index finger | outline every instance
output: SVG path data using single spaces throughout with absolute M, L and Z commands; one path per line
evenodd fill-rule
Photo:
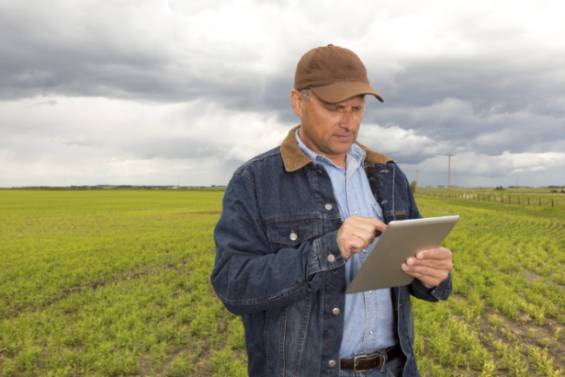
M 370 222 L 375 229 L 376 234 L 379 235 L 386 230 L 387 226 L 386 224 L 379 220 L 375 218 L 369 217 L 365 218 Z
M 359 216 L 351 216 L 349 219 L 366 224 L 367 224 L 374 228 L 376 234 L 378 235 L 384 231 L 387 227 L 387 225 L 378 219 L 373 217 Z
M 419 251 L 415 256 L 419 259 L 434 259 L 439 260 L 448 259 L 452 257 L 452 252 L 448 249 L 441 247 L 439 248 L 427 249 Z
M 379 234 L 385 231 L 387 227 L 387 225 L 378 219 L 377 219 L 373 217 L 369 217 L 369 219 L 375 228 L 375 231 Z

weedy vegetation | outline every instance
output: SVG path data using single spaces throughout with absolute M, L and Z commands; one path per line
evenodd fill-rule
M 88 191 L 0 190 L 0 377 L 39 376 L 205 376 L 246 376 L 246 359 L 242 328 L 239 318 L 227 312 L 214 294 L 209 282 L 214 256 L 213 228 L 221 209 L 222 191 L 144 190 L 94 190 Z M 565 281 L 565 209 L 561 206 L 526 206 L 500 202 L 437 197 L 418 193 L 418 203 L 425 217 L 459 213 L 462 218 L 445 244 L 454 251 L 453 294 L 449 301 L 433 304 L 413 300 L 417 336 L 415 348 L 423 376 L 561 376 L 565 370 L 564 313 Z
M 565 343 L 563 338 L 565 291 L 564 269 L 565 263 L 565 206 L 520 206 L 516 204 L 473 200 L 466 197 L 450 200 L 419 196 L 418 201 L 424 216 L 433 216 L 458 213 L 462 218 L 448 238 L 445 245 L 454 251 L 453 294 L 448 301 L 432 305 L 414 300 L 414 312 L 417 331 L 416 351 L 424 374 L 431 376 L 561 376 L 565 370 Z

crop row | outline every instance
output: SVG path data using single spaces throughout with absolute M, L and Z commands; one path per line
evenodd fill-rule
M 233 357 L 242 353 L 241 327 L 237 319 L 226 313 L 219 301 L 215 298 L 208 282 L 214 254 L 211 230 L 217 220 L 222 193 L 198 192 L 109 192 L 105 191 L 79 192 L 5 191 L 0 194 L 0 209 L 3 214 L 0 223 L 0 376 L 168 376 L 236 376 L 245 370 L 244 357 Z M 229 367 L 224 361 L 229 350 Z
M 504 206 L 458 200 L 448 201 L 426 197 L 419 199 L 421 210 L 428 216 L 459 212 L 462 218 L 445 244 L 454 251 L 453 297 L 446 302 L 433 305 L 415 302 L 416 327 L 419 335 L 416 347 L 421 356 L 422 369 L 430 376 L 560 376 L 564 367 L 561 355 L 565 354 L 563 330 L 565 324 L 563 266 L 565 262 L 565 220 L 553 213 L 537 209 L 518 208 L 510 209 Z
M 241 321 L 225 310 L 210 288 L 209 276 L 214 257 L 212 230 L 221 209 L 221 192 L 176 191 L 16 191 L 2 190 L 0 194 L 0 333 L 0 376 L 194 376 L 235 377 L 247 375 Z M 421 195 L 417 200 L 425 216 L 459 213 L 462 218 L 445 244 L 454 251 L 454 292 L 449 301 L 433 304 L 414 300 L 416 335 L 415 347 L 423 376 L 560 376 L 564 370 L 565 282 L 565 219 L 563 209 L 515 206 L 469 200 L 444 200 Z

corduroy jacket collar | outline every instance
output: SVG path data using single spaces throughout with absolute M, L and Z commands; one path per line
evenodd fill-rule
M 313 161 L 299 148 L 299 147 L 295 137 L 295 132 L 301 126 L 299 125 L 292 128 L 283 142 L 280 147 L 281 154 L 285 169 L 288 172 L 293 172 L 302 168 Z M 392 160 L 386 156 L 371 150 L 360 143 L 356 143 L 366 152 L 366 163 L 373 164 L 377 163 L 384 164 Z

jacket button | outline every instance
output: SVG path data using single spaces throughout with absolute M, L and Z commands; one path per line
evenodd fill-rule
M 330 211 L 334 208 L 333 207 L 332 203 L 326 203 L 324 207 L 325 207 L 326 210 Z
M 341 311 L 338 307 L 334 307 L 332 310 L 332 314 L 335 316 L 339 316 L 341 312 Z
M 295 241 L 298 239 L 298 236 L 296 232 L 292 231 L 289 236 L 290 240 Z
M 335 262 L 336 258 L 334 254 L 329 254 L 327 257 L 327 261 L 331 263 Z
M 335 368 L 337 364 L 336 361 L 337 360 L 331 359 L 328 362 L 328 366 L 331 368 Z

